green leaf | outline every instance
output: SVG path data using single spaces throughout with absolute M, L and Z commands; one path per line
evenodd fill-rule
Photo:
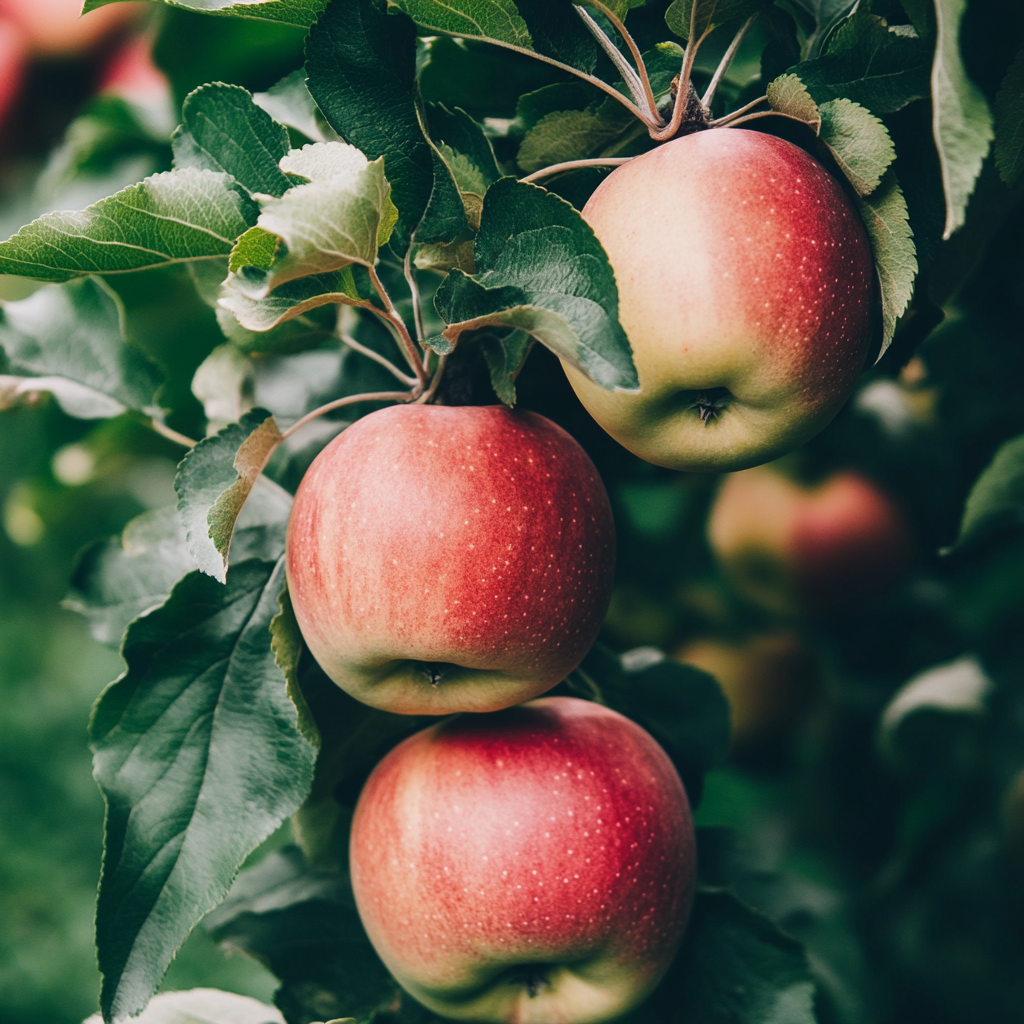
M 239 423 L 230 425 L 217 434 L 202 441 L 186 455 L 179 466 L 175 487 L 178 494 L 178 508 L 195 562 L 200 570 L 221 582 L 225 580 L 231 544 L 239 514 L 256 481 L 281 439 L 281 435 L 272 416 L 265 409 L 254 409 L 245 414 Z
M 887 349 L 894 335 L 896 322 L 906 309 L 913 294 L 913 287 L 918 268 L 916 253 L 906 202 L 892 168 L 886 172 L 880 185 L 871 195 L 858 199 L 858 206 L 871 244 L 880 286 L 883 327 L 883 337 L 879 359 Z
M 91 544 L 79 555 L 71 582 L 71 591 L 63 605 L 87 617 L 92 635 L 101 643 L 118 647 L 130 622 L 164 603 L 175 584 L 195 567 L 177 507 L 170 506 L 143 513 L 128 523 L 121 536 Z M 291 506 L 291 495 L 267 478 L 260 477 L 240 515 L 231 550 L 232 562 L 239 563 L 250 557 L 274 561 L 284 552 L 286 527 Z
M 276 997 L 291 1019 L 306 1020 L 328 1017 L 353 1017 L 362 1022 L 397 999 L 398 989 L 368 940 L 355 907 L 347 871 L 319 872 L 307 864 L 299 847 L 290 846 L 273 853 L 240 874 L 228 898 L 203 923 L 214 939 L 232 950 L 241 950 L 268 966 L 282 983 Z
M 661 1009 L 665 1021 L 699 1021 L 703 1024 L 817 1024 L 814 1008 L 815 988 L 803 946 L 783 933 L 768 917 L 745 905 L 729 892 L 714 890 L 698 891 L 680 953 L 649 1006 L 656 1012 Z
M 454 344 L 464 331 L 495 325 L 523 330 L 606 388 L 636 388 L 638 384 L 629 343 L 618 322 L 618 297 L 614 274 L 599 243 L 578 212 L 560 198 L 540 188 L 504 177 L 488 190 L 475 247 L 476 275 L 471 277 L 456 269 L 442 282 L 435 296 L 435 308 L 448 325 L 443 335 Z
M 129 408 L 152 414 L 158 412 L 156 394 L 163 382 L 163 375 L 142 350 L 128 343 L 124 337 L 123 312 L 119 299 L 104 283 L 92 277 L 77 281 L 41 288 L 24 300 L 0 305 L 0 368 L 15 376 L 8 385 L 21 394 L 37 391 L 51 391 L 68 415 L 90 418 L 115 416 Z
M 968 544 L 1000 530 L 1024 525 L 1024 434 L 1004 443 L 999 449 L 991 462 L 975 483 L 967 499 L 961 524 L 957 547 Z
M 279 596 L 279 611 L 270 624 L 272 639 L 271 645 L 276 664 L 285 677 L 288 695 L 296 709 L 299 729 L 304 738 L 312 745 L 319 749 L 321 745 L 321 737 L 300 686 L 299 677 L 299 666 L 303 648 L 303 642 L 286 583 Z
M 229 255 L 237 238 L 255 223 L 259 209 L 243 188 L 226 175 L 207 170 L 186 169 L 153 175 L 80 212 L 54 212 L 38 218 L 0 245 L 0 273 L 58 282 L 89 274 L 117 273 Z
M 192 167 L 230 174 L 250 192 L 281 196 L 293 183 L 277 164 L 291 148 L 287 129 L 273 120 L 265 110 L 255 104 L 250 92 L 238 86 L 213 83 L 201 87 L 188 95 L 183 104 L 183 122 L 172 138 L 176 168 Z
M 430 133 L 453 173 L 461 191 L 476 192 L 482 196 L 488 187 L 501 176 L 490 140 L 485 133 L 482 126 L 459 107 L 449 111 L 443 104 L 431 104 L 428 110 Z
M 270 626 L 284 579 L 284 564 L 251 560 L 232 567 L 224 587 L 195 571 L 177 583 L 165 605 L 131 624 L 122 651 L 128 669 L 100 695 L 89 726 L 95 773 L 107 804 L 105 854 L 97 911 L 97 949 L 103 980 L 101 1004 L 106 1019 L 120 1020 L 143 1009 L 175 953 L 195 923 L 223 899 L 242 861 L 302 802 L 312 781 L 315 750 L 299 733 L 297 717 L 271 650 Z
M 698 39 L 712 29 L 729 21 L 748 18 L 771 4 L 764 0 L 673 0 L 665 15 L 665 21 L 670 30 L 680 38 L 689 39 L 693 9 L 696 2 L 696 16 L 695 27 Z
M 1004 78 L 994 104 L 995 158 L 1001 179 L 1010 188 L 1014 187 L 1024 174 L 1024 49 L 1022 47 Z
M 306 71 L 301 67 L 274 84 L 268 91 L 253 94 L 253 101 L 262 108 L 278 123 L 294 128 L 315 142 L 337 141 L 336 135 L 328 125 L 309 93 L 306 83 Z
M 403 15 L 387 15 L 374 0 L 334 0 L 310 32 L 306 46 L 308 90 L 335 132 L 373 161 L 384 158 L 384 168 L 399 215 L 396 228 L 398 247 L 404 251 L 430 200 L 434 176 L 431 149 L 419 123 L 415 74 L 416 27 Z
M 168 6 L 214 15 L 267 21 L 302 28 L 309 27 L 319 16 L 330 0 L 160 0 Z M 100 7 L 122 0 L 86 0 L 83 10 L 84 15 Z
M 255 298 L 249 293 L 258 294 L 264 280 L 261 276 L 254 283 L 254 288 L 244 291 L 237 277 L 224 292 L 219 304 L 234 316 L 243 329 L 253 332 L 266 332 L 309 311 L 328 304 L 364 305 L 367 301 L 360 297 L 350 269 L 345 268 L 335 273 L 315 275 L 296 279 L 279 286 L 263 298 Z
M 232 274 L 247 266 L 267 270 L 272 267 L 279 248 L 281 239 L 276 235 L 262 227 L 258 226 L 251 228 L 240 236 L 229 257 L 228 269 Z
M 513 0 L 456 0 L 452 2 L 437 0 L 390 0 L 392 5 L 405 13 L 419 26 L 430 31 L 466 38 L 481 39 L 532 50 L 532 40 L 527 26 Z
M 834 32 L 828 40 L 826 52 L 822 56 L 800 63 L 788 70 L 804 83 L 818 105 L 842 97 L 857 103 L 878 115 L 895 112 L 914 100 L 928 97 L 930 93 L 928 78 L 931 59 L 931 47 L 921 39 L 889 30 L 882 19 L 871 14 L 865 5 L 861 5 Z
M 866 196 L 874 191 L 896 156 L 895 147 L 884 124 L 867 109 L 847 99 L 825 101 L 819 108 L 821 120 L 820 136 L 832 153 L 838 165 L 859 196 Z
M 961 60 L 959 42 L 961 20 L 966 6 L 966 0 L 936 0 L 937 36 L 931 78 L 931 89 L 933 112 L 933 132 L 939 156 L 946 207 L 946 217 L 942 238 L 947 239 L 963 224 L 968 202 L 993 136 L 991 112 L 983 95 L 976 85 L 968 79 Z
M 516 400 L 515 380 L 521 370 L 535 340 L 526 332 L 517 330 L 497 336 L 486 334 L 481 339 L 481 344 L 490 375 L 491 382 L 497 396 L 507 406 L 514 407 Z
M 222 306 L 216 308 L 217 321 L 227 341 L 239 351 L 249 356 L 290 354 L 320 347 L 325 342 L 334 336 L 337 318 L 336 311 L 325 307 L 330 303 L 326 302 L 263 332 L 253 331 L 242 326 L 233 312 Z M 290 286 L 284 286 L 275 296 L 281 291 L 287 291 Z
M 795 74 L 785 74 L 772 81 L 767 87 L 766 98 L 773 109 L 805 123 L 818 135 L 821 128 L 822 120 L 818 107 L 805 86 Z
M 376 261 L 378 248 L 387 241 L 397 218 L 381 158 L 370 163 L 357 148 L 340 142 L 310 144 L 288 153 L 281 161 L 282 169 L 308 179 L 308 183 L 294 186 L 280 198 L 263 200 L 257 228 L 284 241 L 268 271 L 257 274 L 258 264 L 248 264 L 249 257 L 265 260 L 271 246 L 266 235 L 244 235 L 230 257 L 233 267 L 253 266 L 254 273 L 229 278 L 228 286 L 255 299 L 265 298 L 275 287 L 297 278 L 329 273 L 357 263 L 371 268 Z
M 141 1014 L 132 1020 L 137 1024 L 286 1024 L 277 1007 L 268 1005 L 248 996 L 207 988 L 189 990 L 169 991 L 156 995 Z M 84 1024 L 103 1024 L 103 1018 L 99 1013 L 85 1020 Z
M 446 244 L 469 233 L 467 202 L 459 188 L 454 172 L 440 149 L 431 142 L 430 145 L 434 184 L 428 205 L 414 233 L 414 241 L 430 244 Z
M 798 7 L 806 11 L 813 18 L 814 26 L 805 43 L 807 55 L 811 57 L 817 56 L 830 31 L 853 6 L 856 0 L 796 0 Z
M 545 115 L 526 133 L 517 155 L 518 166 L 526 174 L 557 163 L 589 157 L 605 147 L 636 121 L 621 107 L 612 113 L 621 112 L 622 116 L 608 117 L 593 111 L 558 111 Z

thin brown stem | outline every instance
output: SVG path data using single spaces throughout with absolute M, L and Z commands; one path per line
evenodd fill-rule
M 591 158 L 568 161 L 555 164 L 531 173 L 519 180 L 526 182 L 532 182 L 541 178 L 550 176 L 564 171 L 587 167 L 612 166 L 618 166 L 631 161 L 634 157 L 625 157 L 613 158 Z
M 444 355 L 439 357 L 438 365 L 434 373 L 429 388 L 415 400 L 416 404 L 429 404 L 433 399 L 441 382 L 448 356 Z
M 374 310 L 392 325 L 409 364 L 415 374 L 420 385 L 426 387 L 428 379 L 426 373 L 422 366 L 416 345 L 377 273 L 375 267 L 369 266 L 368 271 L 373 285 L 385 306 L 385 311 Z
M 767 101 L 767 96 L 761 96 L 751 101 L 740 108 L 718 119 L 714 120 L 708 122 L 709 127 L 724 127 L 734 120 L 760 104 Z
M 414 323 L 417 335 L 417 341 L 422 344 L 425 334 L 422 313 L 421 299 L 412 261 L 412 245 L 406 251 L 403 263 L 403 271 L 410 290 L 414 316 Z
M 782 117 L 793 120 L 798 123 L 811 127 L 804 119 L 796 117 L 790 114 L 774 110 L 769 110 L 749 114 L 734 119 L 723 125 L 720 123 L 715 127 L 724 127 L 733 128 L 748 121 L 765 117 Z
M 645 64 L 637 44 L 617 15 L 600 0 L 587 0 L 590 4 L 596 8 L 605 16 L 622 38 L 629 50 L 637 66 L 637 71 L 647 104 L 652 114 L 652 120 L 661 121 L 653 91 Z
M 631 102 L 616 89 L 612 86 L 598 78 L 571 66 L 539 53 L 539 52 L 489 38 L 469 36 L 464 38 L 471 38 L 490 43 L 523 55 L 535 60 L 539 60 L 582 79 L 618 101 L 640 120 L 649 125 L 653 123 L 649 115 L 635 104 Z
M 749 18 L 739 30 L 723 56 L 715 72 L 701 101 L 706 111 L 710 114 L 710 105 L 719 84 L 732 62 L 738 49 L 757 16 L 756 14 Z
M 194 448 L 198 442 L 170 428 L 154 417 L 150 419 L 149 424 L 154 431 L 165 438 L 173 442 L 188 448 Z
M 394 375 L 397 379 L 410 388 L 415 386 L 418 382 L 417 378 L 404 373 L 384 356 L 363 345 L 347 334 L 342 333 L 338 336 L 344 345 L 378 363 Z
M 657 112 L 653 104 L 645 96 L 643 84 L 637 72 L 631 67 L 617 47 L 591 15 L 580 4 L 574 4 L 574 8 L 584 24 L 615 66 L 638 107 L 647 104 L 649 115 L 656 118 Z
M 695 1 L 691 13 L 691 28 L 690 35 L 684 55 L 675 98 L 672 117 L 668 125 L 660 129 L 650 131 L 650 137 L 656 141 L 666 141 L 674 137 L 680 128 L 684 114 L 689 104 L 690 82 L 693 65 L 697 51 L 711 30 L 707 29 L 699 39 L 694 39 L 697 4 Z
M 362 402 L 381 401 L 409 402 L 413 397 L 412 392 L 375 392 L 354 395 L 335 400 L 315 409 L 298 420 L 282 433 L 279 443 L 284 441 L 301 428 L 313 420 L 331 411 L 345 406 Z

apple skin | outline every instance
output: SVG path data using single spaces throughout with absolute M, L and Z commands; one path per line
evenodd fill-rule
M 298 489 L 287 531 L 287 576 L 293 607 L 306 644 L 327 675 L 351 695 L 372 706 L 402 714 L 448 714 L 461 711 L 495 711 L 539 695 L 558 683 L 579 664 L 597 636 L 610 600 L 615 558 L 614 524 L 608 498 L 597 471 L 581 447 L 564 430 L 537 414 L 490 407 L 404 405 L 376 411 L 347 428 L 318 455 Z M 444 673 L 432 686 L 429 665 Z
M 768 610 L 783 614 L 827 614 L 844 612 L 870 601 L 895 585 L 908 569 L 913 555 L 913 539 L 905 517 L 895 502 L 873 482 L 849 470 L 835 473 L 816 486 L 804 486 L 767 465 L 732 474 L 725 478 L 716 498 L 708 522 L 708 539 L 726 574 L 742 594 Z
M 98 9 L 82 17 L 83 0 L 0 0 L 0 16 L 17 24 L 25 34 L 33 55 L 41 57 L 71 57 L 88 52 L 114 33 L 140 17 L 148 5 L 141 3 L 115 3 Z
M 821 683 L 819 665 L 794 633 L 781 632 L 757 634 L 735 641 L 710 637 L 690 640 L 675 652 L 675 659 L 694 666 L 715 676 L 730 704 L 733 754 L 741 758 L 766 752 L 787 741 L 794 727 L 811 707 L 820 691 Z
M 595 420 L 618 442 L 644 460 L 679 471 L 719 471 L 746 468 L 777 458 L 815 436 L 834 416 L 851 392 L 865 360 L 872 332 L 875 272 L 865 227 L 841 188 L 812 157 L 787 141 L 746 129 L 709 129 L 671 141 L 619 167 L 599 185 L 582 212 L 609 256 L 619 290 L 619 319 L 631 343 L 641 386 L 637 392 L 606 391 L 569 365 L 563 364 L 572 387 Z M 694 402 L 725 395 L 725 405 L 705 424 Z
M 28 46 L 24 34 L 18 25 L 0 16 L 0 126 L 16 101 L 21 88 L 27 63 Z
M 350 869 L 357 907 L 375 949 L 399 983 L 430 1010 L 453 1019 L 512 1024 L 585 1024 L 613 1020 L 640 1004 L 663 977 L 678 947 L 692 901 L 696 863 L 694 831 L 685 790 L 668 756 L 642 728 L 611 709 L 574 698 L 552 696 L 494 714 L 458 716 L 419 732 L 392 750 L 372 772 L 357 803 L 350 840 Z

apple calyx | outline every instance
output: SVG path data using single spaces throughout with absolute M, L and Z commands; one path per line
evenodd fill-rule
M 436 688 L 441 682 L 453 669 L 459 667 L 451 663 L 443 662 L 425 662 L 420 664 L 421 670 L 427 677 L 431 685 Z
M 721 387 L 707 390 L 698 394 L 689 408 L 696 410 L 704 426 L 708 426 L 709 422 L 717 417 L 727 405 L 731 394 L 727 388 Z

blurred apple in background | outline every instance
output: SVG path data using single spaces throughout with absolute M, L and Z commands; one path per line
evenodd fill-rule
M 724 479 L 713 506 L 708 525 L 709 541 L 727 576 L 744 596 L 766 609 L 781 614 L 827 614 L 850 609 L 879 596 L 898 582 L 910 566 L 913 544 L 907 521 L 895 501 L 869 479 L 852 472 L 837 472 L 816 485 L 806 485 L 784 475 L 777 466 L 765 466 L 730 474 Z
M 83 0 L 0 0 L 0 17 L 17 25 L 24 32 L 32 57 L 68 57 L 80 55 L 97 46 L 119 30 L 138 20 L 149 6 L 145 3 L 114 3 L 82 16 Z
M 0 15 L 0 123 L 1 125 L 20 90 L 28 57 L 28 43 L 25 34 L 17 24 Z
M 786 741 L 795 727 L 811 708 L 820 690 L 820 671 L 816 660 L 795 634 L 784 632 L 754 635 L 738 641 L 714 638 L 702 638 L 689 641 L 674 653 L 677 660 L 701 669 L 715 676 L 730 703 L 732 726 L 732 749 L 736 755 L 759 753 Z

